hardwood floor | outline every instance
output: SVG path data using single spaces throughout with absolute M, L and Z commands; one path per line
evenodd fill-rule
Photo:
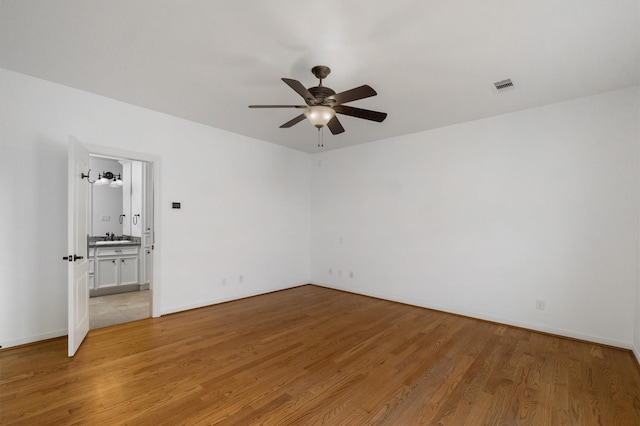
M 153 319 L 147 319 L 91 331 L 74 359 L 67 358 L 65 338 L 0 351 L 0 425 L 88 424 L 103 425 L 123 424 L 140 425 L 180 424 L 271 425 L 414 425 L 419 424 L 480 425 L 640 425 L 640 369 L 629 351 L 546 335 L 515 328 L 309 285 L 279 292 Z

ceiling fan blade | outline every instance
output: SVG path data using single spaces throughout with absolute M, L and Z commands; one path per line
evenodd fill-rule
M 339 121 L 336 115 L 327 123 L 327 126 L 330 130 L 333 135 L 336 135 L 344 132 L 345 130 Z
M 307 105 L 249 105 L 249 108 L 307 108 Z
M 381 122 L 385 120 L 388 115 L 385 113 L 369 110 L 342 105 L 338 105 L 333 108 L 338 113 L 372 121 Z
M 374 89 L 367 85 L 364 85 L 359 87 L 336 94 L 328 97 L 328 99 L 332 99 L 335 100 L 335 105 L 339 105 L 357 100 L 375 96 L 378 94 Z
M 308 102 L 307 103 L 311 102 L 313 104 L 317 104 L 318 102 L 314 96 L 298 81 L 293 79 L 283 78 L 282 77 L 282 81 L 288 85 Z
M 287 128 L 291 127 L 296 124 L 306 119 L 306 115 L 302 114 L 298 116 L 280 126 L 280 128 Z

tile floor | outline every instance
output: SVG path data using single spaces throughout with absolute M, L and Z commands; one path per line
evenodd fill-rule
M 90 298 L 89 300 L 90 320 L 90 329 L 94 329 L 150 317 L 150 290 L 144 290 Z

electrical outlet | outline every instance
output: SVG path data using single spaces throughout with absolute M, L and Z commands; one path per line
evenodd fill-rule
M 221 282 L 222 284 L 222 286 L 226 286 L 227 282 L 226 278 L 222 278 Z
M 544 310 L 545 308 L 545 301 L 540 299 L 536 300 L 536 309 L 540 310 Z
M 339 270 L 338 273 L 339 277 L 342 277 L 342 270 Z
M 239 281 L 239 283 L 243 283 L 244 282 L 244 278 L 243 275 L 239 275 L 238 283 Z
M 329 268 L 329 275 L 332 275 L 332 268 Z
M 105 222 L 109 222 L 110 220 L 110 216 L 101 216 L 101 221 Z
M 354 278 L 354 274 L 353 271 L 349 271 L 349 278 Z

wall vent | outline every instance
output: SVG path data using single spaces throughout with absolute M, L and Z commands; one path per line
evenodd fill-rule
M 494 83 L 494 84 L 497 90 L 499 91 L 507 88 L 514 87 L 514 85 L 511 79 L 507 79 L 497 82 Z

